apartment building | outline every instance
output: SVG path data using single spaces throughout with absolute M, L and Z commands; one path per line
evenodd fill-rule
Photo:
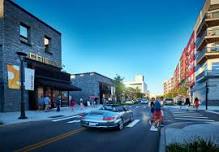
M 195 28 L 196 36 L 197 36 L 195 46 L 196 44 L 196 68 L 195 72 L 196 80 L 195 88 L 193 89 L 194 95 L 194 96 L 199 98 L 202 102 L 206 102 L 206 96 L 208 99 L 208 103 L 211 105 L 219 105 L 219 1 L 217 0 L 207 0 L 202 10 L 201 11 L 196 24 Z
M 174 87 L 173 84 L 174 86 L 174 81 L 173 76 L 172 78 L 164 82 L 163 86 L 164 88 L 164 94 L 167 94 L 171 92 Z
M 219 105 L 219 0 L 206 0 L 205 4 L 198 17 L 191 36 L 188 43 L 183 52 L 180 59 L 179 63 L 176 68 L 174 74 L 174 87 L 176 88 L 183 85 L 189 88 L 189 95 L 193 98 L 198 97 L 203 104 L 206 102 L 206 97 L 207 97 L 209 105 Z
M 35 110 L 38 108 L 38 99 L 42 96 L 46 95 L 50 97 L 51 101 L 51 106 L 53 106 L 56 98 L 58 95 L 62 94 L 63 101 L 62 105 L 68 105 L 68 95 L 67 91 L 81 90 L 71 85 L 70 74 L 61 71 L 62 69 L 62 60 L 61 37 L 61 33 L 12 1 L 10 0 L 0 0 L 0 111 L 18 111 L 20 107 L 20 88 L 19 67 L 20 63 L 18 55 L 15 53 L 19 51 L 27 54 L 25 61 L 25 68 L 33 69 L 35 71 L 34 80 L 34 90 L 25 90 L 24 94 L 25 98 L 24 100 L 26 107 L 26 109 Z M 9 79 L 9 75 L 12 71 L 9 71 L 8 67 L 12 68 L 13 66 L 13 71 L 15 73 L 16 77 L 13 78 L 13 86 L 12 88 Z

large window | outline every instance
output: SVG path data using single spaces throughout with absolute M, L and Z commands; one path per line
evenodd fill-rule
M 44 44 L 45 52 L 50 52 L 51 50 L 50 51 L 51 43 L 51 38 L 50 38 L 46 36 L 44 38 Z
M 20 33 L 20 41 L 26 43 L 30 43 L 30 28 L 22 23 L 21 23 L 19 27 Z
M 216 62 L 212 64 L 212 71 L 218 71 L 219 73 L 219 62 Z

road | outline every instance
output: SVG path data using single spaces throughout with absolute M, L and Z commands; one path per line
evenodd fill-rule
M 104 152 L 157 152 L 159 145 L 159 132 L 151 132 L 148 122 L 150 111 L 145 105 L 137 105 L 128 107 L 134 112 L 134 118 L 137 123 L 124 128 L 122 131 L 113 130 L 93 129 L 85 129 L 80 126 L 79 119 L 78 117 L 56 118 L 52 121 L 52 120 L 47 121 L 31 122 L 7 126 L 0 127 L 0 152 L 6 152 L 17 151 L 15 152 L 24 151 L 45 152 L 49 151 L 58 152 L 68 152 L 72 151 L 76 152 L 95 152 L 99 151 Z

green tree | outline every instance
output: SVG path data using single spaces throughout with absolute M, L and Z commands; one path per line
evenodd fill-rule
M 113 82 L 115 86 L 115 92 L 116 98 L 118 102 L 121 102 L 122 97 L 125 89 L 125 87 L 123 83 L 124 77 L 123 79 L 120 75 L 116 75 L 116 78 L 115 76 Z

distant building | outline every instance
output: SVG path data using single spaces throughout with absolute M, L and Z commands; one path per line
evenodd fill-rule
M 147 97 L 149 92 L 147 86 L 147 85 L 144 81 L 144 76 L 142 75 L 136 75 L 133 81 L 128 81 L 124 82 L 124 83 L 126 87 L 130 87 L 135 89 L 137 88 L 142 92 L 140 93 L 144 93 Z
M 173 78 L 170 79 L 164 82 L 163 86 L 164 90 L 164 95 L 169 93 L 173 90 L 174 86 Z
M 71 95 L 78 103 L 81 97 L 84 101 L 86 101 L 92 99 L 97 98 L 99 103 L 102 104 L 105 98 L 106 100 L 110 99 L 114 99 L 113 98 L 115 94 L 115 88 L 113 82 L 113 81 L 111 78 L 107 77 L 95 72 L 88 72 L 86 73 L 82 73 L 72 74 L 71 76 L 71 80 L 74 85 L 82 89 L 81 91 L 77 92 L 71 92 Z

